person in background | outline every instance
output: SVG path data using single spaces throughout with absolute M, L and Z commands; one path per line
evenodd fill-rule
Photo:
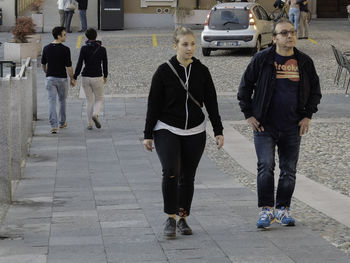
M 293 24 L 296 31 L 298 30 L 298 26 L 300 17 L 300 8 L 299 4 L 301 0 L 289 0 L 288 3 L 290 5 L 289 14 L 289 19 Z
M 298 33 L 298 39 L 308 39 L 309 35 L 309 31 L 308 14 L 308 0 L 307 0 L 300 3 L 300 17 Z
M 284 4 L 285 1 L 280 0 L 276 0 L 274 4 L 272 5 L 276 8 L 279 7 L 277 8 L 282 9 L 285 3 Z
M 86 45 L 83 46 L 80 51 L 79 57 L 74 75 L 74 79 L 76 80 L 80 73 L 83 63 L 85 66 L 82 72 L 82 86 L 86 96 L 87 104 L 87 112 L 88 124 L 87 129 L 92 131 L 92 124 L 95 123 L 96 128 L 101 129 L 101 124 L 98 118 L 103 103 L 104 93 L 104 85 L 106 84 L 108 73 L 108 68 L 107 51 L 102 45 L 101 41 L 96 40 L 97 36 L 96 29 L 90 28 L 86 30 L 85 34 L 87 38 Z
M 71 22 L 77 3 L 75 0 L 63 0 L 64 2 L 65 21 L 66 28 L 66 32 L 68 33 L 72 33 L 72 31 L 70 29 Z
M 87 29 L 87 20 L 86 13 L 88 5 L 88 0 L 77 0 L 78 4 L 78 8 L 80 16 L 81 26 L 81 30 L 79 32 L 81 33 L 86 31 Z
M 41 62 L 43 70 L 46 74 L 46 88 L 48 92 L 49 108 L 49 121 L 51 128 L 50 133 L 55 135 L 58 131 L 58 123 L 61 130 L 67 127 L 66 116 L 66 99 L 68 91 L 67 76 L 67 70 L 71 81 L 71 85 L 75 86 L 75 81 L 73 77 L 73 71 L 71 59 L 70 48 L 62 44 L 66 39 L 66 32 L 64 27 L 55 27 L 52 31 L 54 41 L 43 48 Z M 56 103 L 57 97 L 58 95 L 59 107 L 59 115 L 57 119 Z
M 163 175 L 162 180 L 162 187 L 164 210 L 168 217 L 165 223 L 164 235 L 171 238 L 176 236 L 176 225 L 182 235 L 192 235 L 192 230 L 187 223 L 186 219 L 190 214 L 192 200 L 194 192 L 194 183 L 196 170 L 205 147 L 206 139 L 206 121 L 202 108 L 204 104 L 209 115 L 219 150 L 224 145 L 223 128 L 219 112 L 215 87 L 208 68 L 193 56 L 196 48 L 195 37 L 191 29 L 180 27 L 175 30 L 173 38 L 176 54 L 167 62 L 159 66 L 153 77 L 149 94 L 143 143 L 147 151 L 153 151 L 153 141 L 162 166 Z M 180 218 L 176 224 L 176 215 Z
M 64 4 L 64 0 L 58 0 L 57 2 L 58 8 L 60 19 L 60 26 L 63 27 L 65 26 L 65 19 Z

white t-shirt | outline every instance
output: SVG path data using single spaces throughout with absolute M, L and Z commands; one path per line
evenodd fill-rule
M 59 10 L 63 10 L 64 8 L 64 0 L 58 0 L 57 2 L 58 8 Z
M 171 126 L 159 120 L 157 122 L 153 130 L 155 131 L 163 129 L 169 130 L 171 132 L 177 135 L 184 136 L 186 136 L 198 134 L 204 132 L 206 129 L 206 118 L 201 124 L 195 127 L 186 130 Z

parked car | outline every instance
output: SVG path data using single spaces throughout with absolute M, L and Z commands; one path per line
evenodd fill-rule
M 221 3 L 214 6 L 209 13 L 203 30 L 201 36 L 201 42 L 202 52 L 204 56 L 209 56 L 212 51 L 222 49 L 228 49 L 247 48 L 251 49 L 254 53 L 261 50 L 264 47 L 272 44 L 272 39 L 273 17 L 267 13 L 263 7 L 257 3 L 249 2 L 231 2 L 229 3 Z

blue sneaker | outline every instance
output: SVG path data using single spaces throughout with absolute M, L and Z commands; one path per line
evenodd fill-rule
M 258 220 L 256 224 L 257 228 L 261 228 L 268 229 L 272 223 L 274 223 L 276 219 L 274 213 L 273 208 L 267 207 L 263 207 L 261 212 L 259 214 L 260 218 Z
M 281 207 L 280 209 L 276 209 L 275 216 L 277 222 L 284 226 L 295 226 L 295 219 L 290 216 L 289 213 L 289 207 Z

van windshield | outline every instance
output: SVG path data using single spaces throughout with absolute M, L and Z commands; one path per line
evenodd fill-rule
M 209 28 L 211 29 L 222 30 L 235 30 L 244 29 L 248 28 L 249 24 L 248 17 L 248 10 L 242 9 L 217 9 L 212 11 L 209 22 Z

